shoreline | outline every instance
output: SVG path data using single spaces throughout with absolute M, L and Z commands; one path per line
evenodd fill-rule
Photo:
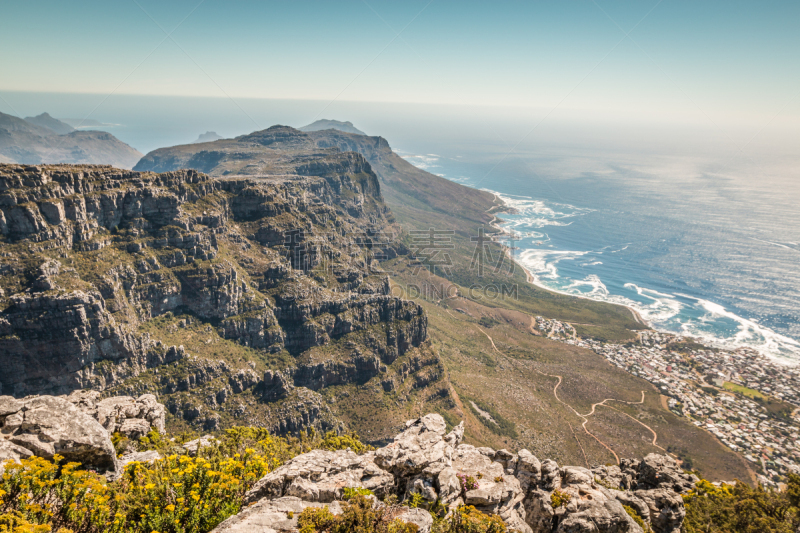
M 530 284 L 545 290 L 556 293 L 592 301 L 600 301 L 585 296 L 569 294 L 552 289 L 536 282 L 535 276 L 524 266 L 514 258 L 511 247 L 501 244 L 508 259 L 512 261 L 524 271 L 526 275 L 526 280 Z M 632 313 L 635 321 L 654 331 L 660 331 L 655 328 L 647 321 L 643 317 L 635 308 L 626 305 L 608 302 L 602 302 L 612 305 L 624 307 Z M 498 233 L 502 235 L 512 235 L 512 233 L 496 223 L 499 219 L 494 212 L 490 212 L 493 218 L 488 224 Z M 504 208 L 513 209 L 506 205 L 504 201 L 492 192 L 486 191 L 493 195 L 495 206 L 488 211 L 506 212 L 511 211 L 503 211 Z M 674 332 L 662 331 L 665 333 L 676 335 Z
M 747 346 L 730 346 L 723 342 L 715 343 L 701 338 L 689 336 L 684 334 L 656 327 L 642 316 L 639 311 L 628 305 L 611 302 L 606 302 L 585 296 L 562 292 L 537 282 L 535 277 L 528 268 L 524 266 L 514 258 L 512 249 L 504 244 L 498 243 L 502 246 L 507 257 L 525 272 L 527 282 L 539 288 L 558 294 L 623 307 L 629 310 L 636 322 L 645 326 L 650 330 L 691 340 L 709 349 L 729 351 L 750 350 L 776 364 L 788 366 L 800 366 L 800 359 L 796 360 L 763 352 L 755 347 Z M 513 208 L 508 207 L 498 196 L 490 191 L 486 191 L 493 195 L 496 206 L 490 209 L 493 218 L 489 225 L 496 230 L 496 235 L 511 235 L 514 234 L 497 224 L 500 219 L 493 213 L 497 212 L 511 212 Z M 504 211 L 503 207 L 509 208 Z

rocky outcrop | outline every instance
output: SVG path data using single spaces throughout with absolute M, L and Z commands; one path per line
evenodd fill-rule
M 148 434 L 153 429 L 163 434 L 165 428 L 165 418 L 166 410 L 163 404 L 159 403 L 154 395 L 146 394 L 137 398 L 122 396 L 100 399 L 100 393 L 96 391 L 75 391 L 66 398 L 82 411 L 96 419 L 111 434 L 118 432 L 123 434 L 132 439 L 137 439 Z
M 28 449 L 30 455 L 51 459 L 56 455 L 61 455 L 67 462 L 78 462 L 86 466 L 106 472 L 115 472 L 117 468 L 117 458 L 109 434 L 97 420 L 82 411 L 64 398 L 48 396 L 31 397 L 19 400 L 6 396 L 1 396 L 0 404 L 0 441 L 7 454 L 17 454 L 12 459 L 23 457 L 18 448 Z
M 321 502 L 331 502 L 342 499 L 344 487 L 361 487 L 369 490 L 379 497 L 387 496 L 393 489 L 394 477 L 388 472 L 378 467 L 374 462 L 375 456 L 373 451 L 359 456 L 350 450 L 333 452 L 324 450 L 315 450 L 300 456 L 261 479 L 246 495 L 246 502 L 254 502 L 264 498 L 274 499 L 284 496 L 294 496 L 306 501 Z
M 620 466 L 598 467 L 593 471 L 582 467 L 561 466 L 550 460 L 540 461 L 527 450 L 514 453 L 462 444 L 463 424 L 447 432 L 445 421 L 436 413 L 408 422 L 405 429 L 387 446 L 359 456 L 349 450 L 333 452 L 318 450 L 299 456 L 260 480 L 246 496 L 249 506 L 241 514 L 226 521 L 215 532 L 293 531 L 297 523 L 285 511 L 298 512 L 308 506 L 330 505 L 333 512 L 339 512 L 344 487 L 368 488 L 379 497 L 395 494 L 402 501 L 421 496 L 425 508 L 436 503 L 451 511 L 460 505 L 471 505 L 484 512 L 499 515 L 511 530 L 528 533 L 644 533 L 625 507 L 629 507 L 656 533 L 679 533 L 685 512 L 680 493 L 692 487 L 694 479 L 683 473 L 671 457 L 652 454 L 640 461 L 623 461 Z
M 239 148 L 267 150 L 259 177 L 210 177 L 189 169 L 162 173 L 124 171 L 104 166 L 42 166 L 0 165 L 0 247 L 8 251 L 0 255 L 0 362 L 0 393 L 21 397 L 32 394 L 65 394 L 87 389 L 127 396 L 122 405 L 87 406 L 88 411 L 115 410 L 98 418 L 106 429 L 136 437 L 154 425 L 134 404 L 143 393 L 159 394 L 174 415 L 209 431 L 248 415 L 251 394 L 263 404 L 276 404 L 253 415 L 260 424 L 284 433 L 308 428 L 335 429 L 343 426 L 316 391 L 332 386 L 363 385 L 377 377 L 380 391 L 401 395 L 405 378 L 414 373 L 412 388 L 434 387 L 446 377 L 432 350 L 402 360 L 426 342 L 428 322 L 421 305 L 392 296 L 387 276 L 372 269 L 379 257 L 394 257 L 403 246 L 390 244 L 384 234 L 391 224 L 377 178 L 362 155 L 320 148 L 304 133 L 282 126 L 235 140 Z M 176 315 L 208 345 L 223 339 L 239 345 L 242 350 L 186 349 L 159 320 Z M 319 350 L 323 346 L 339 342 L 345 349 Z M 400 358 L 404 367 L 391 368 Z

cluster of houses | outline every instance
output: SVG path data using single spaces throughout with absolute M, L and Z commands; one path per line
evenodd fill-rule
M 538 322 L 546 327 L 542 331 L 565 342 L 588 348 L 603 356 L 613 364 L 652 383 L 667 397 L 670 410 L 713 434 L 724 444 L 750 461 L 758 473 L 758 479 L 765 486 L 780 487 L 789 472 L 800 472 L 800 419 L 796 416 L 800 403 L 800 368 L 777 363 L 751 349 L 721 350 L 707 348 L 680 336 L 650 331 L 641 332 L 637 341 L 624 344 L 607 343 L 572 336 L 569 325 L 557 325 L 551 319 Z

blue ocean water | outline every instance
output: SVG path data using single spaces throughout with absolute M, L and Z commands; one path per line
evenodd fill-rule
M 516 236 L 509 242 L 518 261 L 534 275 L 537 284 L 555 291 L 633 307 L 656 329 L 691 336 L 722 348 L 751 347 L 784 363 L 800 362 L 800 191 L 791 177 L 732 171 L 721 164 L 675 158 L 659 161 L 602 154 L 587 159 L 575 154 L 544 155 L 523 153 L 508 157 L 471 145 L 467 151 L 438 146 L 436 154 L 402 154 L 413 164 L 457 182 L 492 191 L 514 211 L 499 215 L 505 228 Z

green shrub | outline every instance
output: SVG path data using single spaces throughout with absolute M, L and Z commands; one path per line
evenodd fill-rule
M 479 324 L 487 328 L 491 328 L 495 326 L 500 324 L 501 322 L 491 317 L 486 316 L 482 316 L 479 321 Z
M 569 494 L 558 489 L 555 489 L 551 495 L 551 506 L 555 509 L 564 506 L 568 505 L 571 500 L 572 496 Z
M 111 437 L 112 444 L 114 447 L 117 457 L 119 457 L 126 452 L 129 446 L 130 442 L 127 436 L 119 432 L 114 432 Z
M 735 485 L 722 485 L 718 487 L 705 480 L 700 480 L 689 494 L 683 496 L 686 509 L 686 516 L 683 525 L 685 533 L 794 533 L 800 525 L 800 476 L 789 473 L 787 490 L 781 492 L 759 487 L 754 488 L 738 481 Z
M 391 517 L 395 509 L 388 506 L 373 507 L 373 501 L 362 494 L 357 494 L 348 502 L 343 503 L 343 513 L 338 516 L 332 514 L 327 507 L 317 508 L 311 507 L 305 508 L 298 518 L 298 526 L 301 533 L 417 533 L 418 526 Z
M 650 527 L 638 513 L 636 510 L 629 506 L 623 505 L 624 508 L 627 514 L 633 519 L 636 524 L 640 526 L 645 533 L 652 533 L 652 529 Z
M 363 496 L 374 496 L 374 494 L 371 490 L 363 488 L 357 487 L 352 488 L 348 487 L 343 489 L 343 498 L 346 502 L 360 495 Z
M 417 508 L 424 504 L 425 500 L 423 496 L 419 493 L 411 493 L 411 497 L 406 503 L 409 508 Z
M 478 420 L 492 432 L 500 436 L 504 436 L 512 438 L 518 438 L 518 434 L 514 423 L 505 418 L 497 412 L 494 408 L 482 401 L 464 396 L 462 396 L 462 400 L 470 409 Z M 488 420 L 472 406 L 473 401 L 480 410 L 487 412 L 495 422 Z
M 435 533 L 507 533 L 508 529 L 500 517 L 496 515 L 488 515 L 479 511 L 474 506 L 465 506 L 461 505 L 455 510 L 449 520 L 447 520 L 436 523 L 434 529 Z

